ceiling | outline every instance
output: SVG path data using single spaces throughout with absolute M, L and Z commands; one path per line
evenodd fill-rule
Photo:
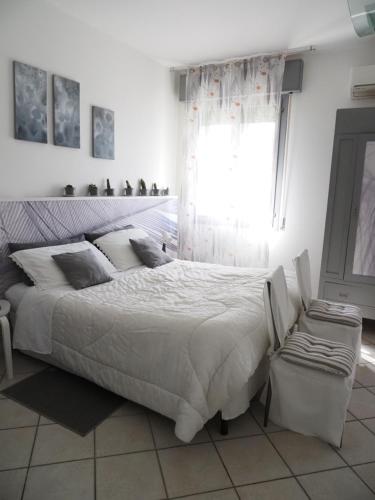
M 165 65 L 181 65 L 303 46 L 325 44 L 350 40 L 356 37 L 350 18 L 346 0 L 47 0 L 61 10 L 123 42 Z

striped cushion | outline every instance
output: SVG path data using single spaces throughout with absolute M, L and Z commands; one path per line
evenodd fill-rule
M 319 370 L 328 372 L 345 377 L 350 375 L 352 371 L 355 357 L 354 351 L 346 345 L 313 336 L 307 333 L 295 332 L 287 338 L 285 345 L 279 351 L 280 356 L 287 361 Z
M 355 306 L 347 304 L 341 304 L 331 303 L 321 300 L 312 300 L 309 308 L 306 314 L 310 318 L 323 321 L 336 323 L 348 326 L 356 327 L 362 325 L 362 319 L 360 309 Z

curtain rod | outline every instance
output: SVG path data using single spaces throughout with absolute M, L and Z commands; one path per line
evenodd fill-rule
M 269 52 L 263 53 L 259 53 L 246 56 L 237 57 L 221 60 L 207 61 L 200 63 L 181 66 L 170 67 L 170 71 L 183 71 L 192 68 L 214 64 L 223 64 L 231 62 L 239 61 L 250 58 L 260 56 L 265 56 L 276 55 L 282 53 L 286 54 L 288 56 L 300 54 L 310 52 L 314 53 L 317 49 L 311 45 L 309 46 L 299 47 L 292 49 Z

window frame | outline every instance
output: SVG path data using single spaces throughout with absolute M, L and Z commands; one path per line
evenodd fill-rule
M 285 230 L 286 218 L 281 214 L 282 206 L 282 200 L 283 190 L 285 186 L 285 175 L 287 158 L 286 157 L 288 136 L 289 114 L 292 93 L 283 93 L 281 97 L 279 121 L 277 151 L 277 156 L 275 174 L 273 200 L 273 220 L 272 224 L 275 229 Z

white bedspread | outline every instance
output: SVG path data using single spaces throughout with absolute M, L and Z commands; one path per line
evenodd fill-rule
M 108 283 L 77 291 L 67 288 L 40 293 L 34 289 L 27 293 L 18 309 L 14 340 L 14 347 L 42 353 L 52 353 L 52 357 L 62 366 L 130 399 L 145 405 L 175 420 L 177 436 L 184 441 L 190 441 L 206 421 L 240 392 L 266 352 L 269 343 L 266 329 L 262 294 L 264 279 L 269 271 L 176 261 L 155 269 L 142 268 Z M 296 319 L 298 303 L 294 276 L 286 274 L 292 298 L 291 323 Z

